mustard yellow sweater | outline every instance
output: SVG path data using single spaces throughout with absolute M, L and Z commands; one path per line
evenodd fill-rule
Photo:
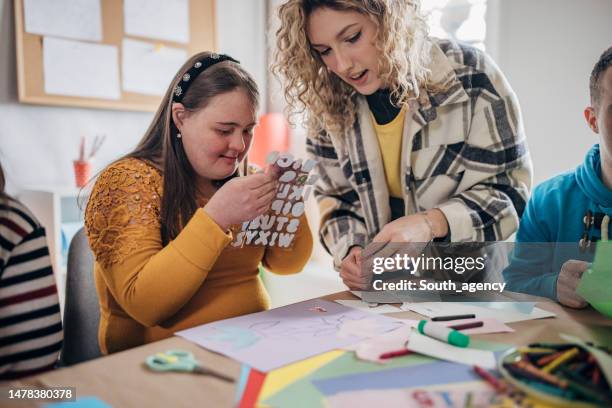
M 198 209 L 179 235 L 164 247 L 161 241 L 160 210 L 163 183 L 161 174 L 146 162 L 136 159 L 123 159 L 104 170 L 94 186 L 85 214 L 85 225 L 90 244 L 95 256 L 95 279 L 100 305 L 101 315 L 99 331 L 99 345 L 105 355 L 171 336 L 176 331 L 208 322 L 269 309 L 269 297 L 258 275 L 258 266 L 261 261 L 267 269 L 278 274 L 290 274 L 299 272 L 308 260 L 312 249 L 312 237 L 306 218 L 302 220 L 291 249 L 270 248 L 250 246 L 235 248 L 230 245 L 232 234 L 224 232 L 202 209 Z

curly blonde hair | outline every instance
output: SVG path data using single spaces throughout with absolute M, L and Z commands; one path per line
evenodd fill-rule
M 306 33 L 307 19 L 312 12 L 322 7 L 340 11 L 355 11 L 368 16 L 377 26 L 376 48 L 381 51 L 379 74 L 383 83 L 389 84 L 392 99 L 399 106 L 405 105 L 410 97 L 418 97 L 420 88 L 426 86 L 430 71 L 427 67 L 430 60 L 430 42 L 428 38 L 428 26 L 420 10 L 420 0 L 289 0 L 278 8 L 280 27 L 276 33 L 277 45 L 271 71 L 285 83 L 284 95 L 288 105 L 287 109 L 292 123 L 295 116 L 307 112 L 306 123 L 314 136 L 322 130 L 332 135 L 344 135 L 353 126 L 358 94 L 353 88 L 327 69 L 317 52 L 312 49 Z

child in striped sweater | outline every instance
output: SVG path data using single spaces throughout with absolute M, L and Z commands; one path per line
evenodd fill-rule
M 7 380 L 34 374 L 53 368 L 57 361 L 62 344 L 63 336 L 57 291 L 45 236 L 45 230 L 25 206 L 4 193 L 5 181 L 4 174 L 0 165 L 0 380 Z

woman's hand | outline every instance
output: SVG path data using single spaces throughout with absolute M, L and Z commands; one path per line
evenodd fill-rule
M 227 182 L 218 190 L 204 207 L 204 211 L 224 230 L 227 230 L 231 225 L 251 220 L 264 213 L 268 210 L 275 196 L 278 185 L 276 172 L 267 172 L 265 173 L 259 173 L 246 176 L 233 178 Z
M 427 243 L 433 239 L 433 228 L 430 222 L 423 213 L 401 217 L 385 225 L 381 231 L 373 238 L 373 242 L 407 243 L 412 242 Z
M 567 260 L 562 266 L 557 281 L 557 298 L 560 303 L 566 306 L 574 308 L 583 308 L 589 304 L 580 296 L 576 292 L 578 285 L 583 274 L 589 268 L 589 263 L 587 262 L 576 260 Z
M 430 241 L 437 237 L 442 237 L 448 235 L 448 223 L 443 213 L 438 209 L 434 209 L 426 212 L 401 217 L 385 225 L 381 231 L 374 237 L 371 244 L 366 248 L 366 252 L 362 256 L 362 260 L 366 265 L 369 270 L 374 258 L 389 258 L 394 256 L 399 253 L 411 256 L 418 256 Z M 399 244 L 411 244 L 409 245 L 397 245 Z
M 402 217 L 385 225 L 381 231 L 373 238 L 373 242 L 381 242 L 404 243 L 412 242 L 417 243 L 427 243 L 437 237 L 445 237 L 448 233 L 448 223 L 443 213 L 438 209 L 433 209 L 426 212 Z
M 342 260 L 341 265 L 340 276 L 346 286 L 352 290 L 367 290 L 370 282 L 370 274 L 364 273 L 368 271 L 362 271 L 361 262 L 361 258 L 362 248 L 358 246 L 353 246 L 349 251 L 346 257 Z

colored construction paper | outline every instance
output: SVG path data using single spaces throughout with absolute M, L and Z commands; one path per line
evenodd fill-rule
M 385 407 L 412 407 L 445 408 L 473 406 L 474 407 L 489 407 L 498 402 L 499 398 L 489 385 L 481 381 L 435 386 L 405 388 L 401 389 L 379 390 L 367 390 L 344 392 L 326 397 L 326 406 L 333 408 L 368 408 L 380 406 Z
M 276 407 L 309 408 L 315 406 L 322 406 L 322 403 L 324 395 L 313 385 L 312 381 L 316 379 L 323 379 L 334 378 L 357 373 L 372 373 L 389 369 L 434 362 L 435 360 L 425 356 L 417 355 L 412 355 L 407 358 L 392 359 L 387 365 L 382 365 L 358 360 L 352 352 L 345 352 L 342 356 L 325 365 L 314 372 L 298 380 L 267 399 L 262 401 L 264 405 Z
M 47 408 L 112 408 L 109 404 L 98 398 L 93 396 L 88 396 L 86 397 L 81 397 L 74 401 L 69 401 L 53 403 L 44 406 Z
M 449 384 L 480 379 L 471 366 L 443 361 L 434 363 L 417 365 L 386 370 L 373 373 L 362 373 L 322 380 L 314 380 L 313 383 L 322 394 L 329 395 L 350 391 L 356 391 L 364 389 L 372 389 L 385 390 L 412 387 L 418 387 L 439 384 Z
M 294 382 L 302 378 L 343 355 L 344 351 L 335 350 L 283 367 L 272 371 L 267 375 L 259 396 L 260 401 L 268 398 Z
M 242 364 L 241 369 L 237 383 L 234 401 L 238 403 L 242 398 L 247 381 L 248 381 L 248 377 L 251 370 L 248 365 Z
M 263 373 L 257 370 L 252 369 L 249 373 L 248 379 L 241 399 L 239 405 L 238 403 L 238 408 L 249 408 L 254 407 L 259 395 L 265 379 L 267 373 Z
M 369 388 L 367 376 L 380 374 L 391 370 L 402 375 L 407 374 L 406 386 L 411 386 L 409 379 L 415 376 L 419 377 L 422 368 L 429 365 L 435 365 L 435 367 L 427 369 L 423 373 L 430 376 L 424 380 L 428 383 L 438 385 L 444 382 L 437 380 L 436 369 L 441 371 L 450 364 L 461 366 L 453 363 L 444 362 L 418 354 L 392 359 L 384 365 L 359 360 L 353 353 L 347 352 L 309 375 L 291 384 L 273 396 L 263 401 L 264 404 L 275 407 L 309 408 L 315 406 L 322 406 L 324 394 L 314 385 L 314 381 L 341 378 L 360 374 L 359 381 L 363 380 L 361 384 L 362 388 Z M 472 343 L 476 347 L 501 353 L 510 346 L 502 344 L 476 340 Z
M 597 244 L 595 257 L 592 266 L 582 276 L 576 292 L 592 305 L 591 306 L 607 317 L 612 317 L 612 296 L 610 289 L 612 286 L 612 241 L 599 241 Z
M 375 335 L 390 331 L 400 326 L 402 322 L 391 317 L 364 312 L 324 300 L 310 300 L 279 308 L 211 323 L 178 332 L 176 334 L 203 347 L 230 357 L 261 371 L 267 372 L 285 365 L 328 351 L 346 346 Z

